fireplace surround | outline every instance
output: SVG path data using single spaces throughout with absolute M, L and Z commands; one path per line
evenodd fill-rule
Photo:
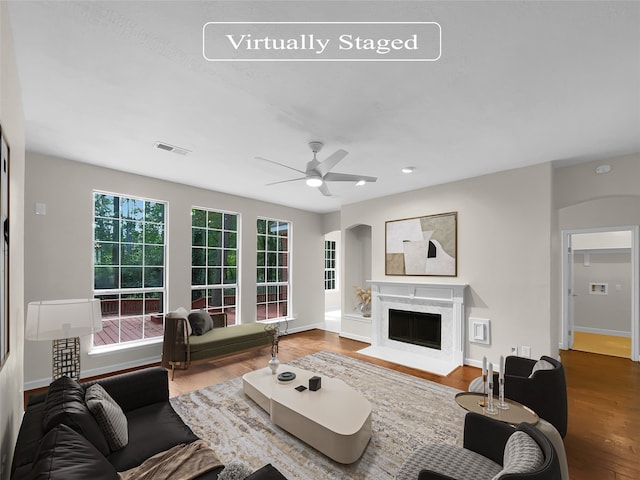
M 446 375 L 459 366 L 463 365 L 464 353 L 465 296 L 466 284 L 416 282 L 386 281 L 371 280 L 372 296 L 372 321 L 371 346 L 359 351 L 360 353 L 410 367 L 442 375 Z M 421 314 L 425 314 L 429 317 L 439 316 L 441 320 L 440 329 L 440 348 L 400 341 L 389 336 L 389 310 Z

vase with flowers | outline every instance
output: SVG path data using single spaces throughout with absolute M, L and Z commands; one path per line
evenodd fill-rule
M 270 323 L 265 326 L 265 330 L 270 338 L 271 340 L 271 357 L 268 363 L 268 365 L 272 372 L 272 374 L 275 374 L 279 365 L 279 360 L 277 356 L 278 351 L 279 335 L 279 323 Z
M 354 286 L 355 292 L 359 302 L 356 308 L 362 315 L 364 317 L 371 317 L 371 289 L 369 288 L 364 289 L 358 286 Z

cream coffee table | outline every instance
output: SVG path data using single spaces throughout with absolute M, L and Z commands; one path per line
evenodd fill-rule
M 277 381 L 277 374 L 272 374 L 269 367 L 248 373 L 243 376 L 243 392 L 271 415 L 272 422 L 337 462 L 347 464 L 355 462 L 363 453 L 372 435 L 371 420 L 371 404 L 364 396 L 341 380 L 332 378 L 322 377 L 320 390 L 314 391 L 299 391 L 294 388 L 301 385 L 308 387 L 308 379 L 317 374 L 295 367 L 280 364 L 277 373 L 288 371 L 297 374 L 293 381 L 283 382 Z

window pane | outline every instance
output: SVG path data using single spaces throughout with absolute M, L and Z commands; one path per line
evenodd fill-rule
M 143 222 L 123 221 L 122 224 L 122 229 L 120 241 L 130 243 L 142 243 L 143 237 Z
M 267 250 L 272 251 L 276 251 L 277 249 L 277 237 L 270 236 L 268 237 L 267 238 Z
M 225 232 L 224 235 L 224 247 L 227 248 L 236 248 L 236 233 L 232 232 Z
M 208 214 L 208 228 L 213 229 L 221 229 L 222 227 L 222 213 L 213 211 L 209 211 Z
M 203 248 L 194 248 L 196 247 L 192 248 L 192 265 L 195 266 L 202 266 L 206 265 L 206 250 Z
M 142 245 L 123 244 L 121 248 L 121 265 L 142 265 L 143 261 L 142 250 Z
M 164 223 L 164 204 L 160 203 L 152 202 L 146 202 L 145 207 L 145 221 L 148 222 L 160 223 Z
M 119 225 L 119 220 L 96 218 L 94 225 L 94 240 L 116 242 L 119 240 L 119 231 L 118 233 Z
M 192 285 L 206 285 L 206 269 L 204 268 L 193 268 L 192 271 Z
M 209 306 L 214 307 L 221 307 L 222 305 L 222 289 L 212 289 L 208 290 L 209 296 Z
M 160 266 L 164 265 L 164 247 L 155 245 L 146 245 L 144 250 L 145 254 L 144 257 L 144 261 L 145 265 L 150 266 Z
M 237 231 L 237 215 L 233 214 L 225 214 L 224 217 L 224 229 L 226 230 L 233 231 Z
M 144 271 L 144 287 L 163 287 L 163 276 L 164 268 L 160 267 L 146 267 Z
M 265 266 L 265 257 L 266 259 L 264 252 L 258 252 L 257 255 L 257 266 Z
M 145 223 L 145 232 L 144 239 L 145 243 L 150 244 L 164 244 L 164 224 Z
M 209 230 L 208 233 L 208 246 L 211 247 L 222 247 L 222 239 L 221 232 L 217 230 Z
M 131 295 L 124 294 L 121 298 L 121 315 L 125 316 L 136 315 L 141 315 L 144 313 L 143 306 L 143 294 L 129 294 Z
M 99 194 L 97 192 L 94 196 L 94 213 L 96 217 L 104 217 L 115 218 L 119 217 L 119 197 L 115 197 L 112 195 Z
M 121 267 L 121 276 L 120 280 L 121 284 L 121 288 L 142 288 L 142 273 L 143 269 L 140 267 Z
M 205 246 L 206 244 L 206 231 L 205 229 L 193 228 L 192 231 L 192 245 L 195 246 Z
M 266 250 L 266 237 L 262 235 L 258 235 L 257 238 L 257 249 L 258 251 L 262 251 Z
M 198 209 L 192 209 L 192 226 L 197 227 L 205 227 L 206 225 L 206 211 Z
M 113 289 L 118 288 L 117 279 L 117 273 L 118 269 L 114 267 L 96 267 L 94 270 L 94 289 Z
M 264 283 L 266 279 L 266 270 L 263 268 L 257 268 L 257 282 L 260 283 Z
M 207 284 L 210 285 L 218 284 L 222 283 L 222 269 L 220 268 L 209 268 L 208 271 Z
M 257 222 L 257 233 L 260 234 L 265 234 L 266 232 L 266 220 L 262 219 L 258 219 Z
M 208 249 L 208 265 L 211 266 L 221 266 L 222 264 L 222 254 L 221 250 L 217 249 Z
M 192 290 L 192 300 L 191 309 L 201 309 L 206 307 L 206 290 L 202 289 L 197 290 Z
M 144 215 L 144 201 L 136 199 L 130 198 L 121 198 L 121 217 L 125 219 L 136 220 L 142 220 Z
M 236 250 L 224 250 L 224 255 L 225 263 L 224 261 L 225 266 L 236 266 L 237 260 L 237 255 Z
M 225 268 L 224 269 L 224 283 L 227 284 L 235 284 L 237 280 L 236 275 L 237 277 L 237 269 L 235 268 L 231 268 L 227 267 Z
M 94 250 L 94 265 L 117 265 L 119 262 L 118 243 L 106 243 L 96 242 Z

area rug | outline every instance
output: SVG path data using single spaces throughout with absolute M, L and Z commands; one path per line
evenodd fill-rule
M 405 458 L 423 444 L 434 443 L 462 444 L 464 410 L 454 402 L 457 390 L 382 367 L 331 352 L 323 351 L 289 362 L 289 364 L 327 376 L 341 379 L 364 394 L 372 405 L 372 438 L 362 457 L 353 464 L 343 465 L 333 461 L 271 423 L 269 415 L 242 392 L 242 379 L 238 378 L 171 399 L 172 405 L 194 432 L 211 446 L 224 463 L 240 461 L 255 469 L 272 462 L 289 480 L 349 479 L 392 480 Z

